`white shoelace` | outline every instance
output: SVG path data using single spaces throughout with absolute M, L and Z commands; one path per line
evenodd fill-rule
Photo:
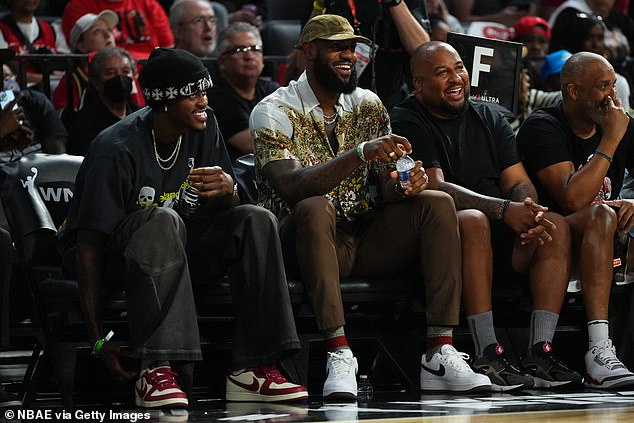
M 332 370 L 336 379 L 348 376 L 354 370 L 354 366 L 353 362 L 352 357 L 345 357 L 341 354 L 330 352 L 328 352 L 329 357 L 331 358 Z
M 625 367 L 616 356 L 615 348 L 609 339 L 603 346 L 597 348 L 597 355 L 604 364 L 607 367 L 611 370 L 618 366 L 625 368 Z
M 463 372 L 472 372 L 472 368 L 466 363 L 470 356 L 466 353 L 457 351 L 454 347 L 447 348 L 446 354 L 441 354 L 442 359 L 451 367 L 458 371 Z

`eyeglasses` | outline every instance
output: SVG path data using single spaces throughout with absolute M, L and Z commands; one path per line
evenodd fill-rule
M 583 12 L 580 12 L 576 14 L 577 18 L 582 19 L 588 19 L 602 22 L 603 20 L 602 16 L 600 15 L 590 14 L 590 15 Z
M 226 51 L 221 54 L 223 55 L 232 55 L 245 54 L 249 52 L 260 53 L 262 53 L 262 46 L 260 45 L 253 45 L 249 46 L 238 46 L 234 48 L 227 50 Z
M 185 24 L 202 27 L 205 23 L 209 23 L 210 26 L 216 24 L 217 20 L 218 20 L 216 16 L 196 16 L 191 20 L 187 22 L 183 22 L 180 24 Z

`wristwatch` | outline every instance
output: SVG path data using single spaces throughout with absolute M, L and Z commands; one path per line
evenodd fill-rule
M 383 0 L 382 3 L 384 6 L 388 7 L 392 7 L 396 6 L 400 4 L 402 0 Z

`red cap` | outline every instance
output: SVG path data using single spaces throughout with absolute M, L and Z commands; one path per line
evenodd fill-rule
M 535 16 L 526 16 L 517 21 L 514 26 L 514 39 L 517 40 L 523 38 L 528 35 L 535 33 L 543 33 L 549 41 L 551 37 L 551 30 L 549 25 L 547 21 L 541 17 Z

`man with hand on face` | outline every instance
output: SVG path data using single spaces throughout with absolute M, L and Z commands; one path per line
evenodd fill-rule
M 184 50 L 158 48 L 153 51 L 139 78 L 148 106 L 134 113 L 102 132 L 92 143 L 76 179 L 75 195 L 61 239 L 65 244 L 65 263 L 70 264 L 76 259 L 81 304 L 94 352 L 115 375 L 129 380 L 136 378 L 136 405 L 142 407 L 188 407 L 187 392 L 192 380 L 193 362 L 202 359 L 192 281 L 207 282 L 228 274 L 232 292 L 235 328 L 233 347 L 233 370 L 226 375 L 226 400 L 276 402 L 307 399 L 306 389 L 288 381 L 277 370 L 276 363 L 300 347 L 292 314 L 275 217 L 265 209 L 251 205 L 240 206 L 231 165 L 214 117 L 207 105 L 206 91 L 212 84 L 208 71 L 199 59 Z M 103 335 L 108 331 L 101 325 L 100 296 L 102 289 L 121 289 L 123 283 L 127 297 L 131 357 L 140 359 L 140 373 L 122 368 L 119 349 Z M 180 366 L 180 379 L 172 367 Z
M 444 193 L 426 190 L 427 176 L 419 161 L 408 173 L 410 184 L 405 190 L 398 182 L 394 164 L 405 152 L 412 153 L 408 139 L 391 133 L 388 114 L 378 97 L 370 91 L 357 87 L 355 46 L 357 42 L 369 43 L 367 38 L 356 35 L 346 19 L 336 15 L 323 14 L 312 18 L 303 29 L 299 43 L 308 63 L 306 71 L 287 87 L 280 88 L 257 105 L 251 114 L 250 125 L 255 145 L 257 184 L 261 202 L 281 219 L 281 235 L 287 265 L 291 272 L 299 273 L 305 285 L 327 348 L 327 375 L 322 394 L 328 400 L 356 400 L 357 388 L 356 378 L 357 361 L 349 347 L 344 330 L 344 315 L 339 282 L 342 276 L 382 276 L 400 273 L 409 266 L 420 266 L 426 290 L 427 347 L 422 359 L 421 388 L 432 390 L 472 391 L 491 387 L 488 378 L 473 372 L 452 344 L 452 329 L 458 322 L 461 287 L 460 272 L 460 243 L 455 210 L 450 197 Z M 421 284 L 420 278 L 411 283 Z
M 585 385 L 592 388 L 613 389 L 634 385 L 634 375 L 617 359 L 608 328 L 608 307 L 613 275 L 613 239 L 616 230 L 627 232 L 634 228 L 634 200 L 618 198 L 626 169 L 634 172 L 634 134 L 630 118 L 622 108 L 615 89 L 616 76 L 613 67 L 603 56 L 588 52 L 580 52 L 570 57 L 563 66 L 560 79 L 563 99 L 557 104 L 537 111 L 526 120 L 518 133 L 518 144 L 528 171 L 535 183 L 542 200 L 550 209 L 564 214 L 571 230 L 576 262 L 581 280 L 586 311 L 589 346 L 585 359 L 587 376 Z
M 535 189 L 524 169 L 518 154 L 513 131 L 502 115 L 483 103 L 469 101 L 469 75 L 455 48 L 446 43 L 434 41 L 419 47 L 413 56 L 411 64 L 415 93 L 392 110 L 393 128 L 408 137 L 414 148 L 414 157 L 422 160 L 429 176 L 430 187 L 451 194 L 458 212 L 462 249 L 463 304 L 475 347 L 474 369 L 490 377 L 493 390 L 504 391 L 534 386 L 549 387 L 581 383 L 581 377 L 553 355 L 551 345 L 569 279 L 570 243 L 568 226 L 562 217 L 539 205 Z M 498 342 L 494 329 L 491 298 L 493 273 L 498 263 L 506 268 L 510 263 L 515 271 L 528 274 L 533 308 L 531 316 L 529 347 L 521 369 Z
M 132 89 L 136 70 L 135 62 L 128 51 L 115 47 L 102 49 L 89 63 L 89 86 L 86 92 L 80 109 L 76 111 L 67 110 L 61 117 L 69 132 L 68 153 L 78 155 L 85 155 L 92 140 L 104 129 L 114 124 L 129 114 L 139 109 L 138 105 L 130 99 Z

